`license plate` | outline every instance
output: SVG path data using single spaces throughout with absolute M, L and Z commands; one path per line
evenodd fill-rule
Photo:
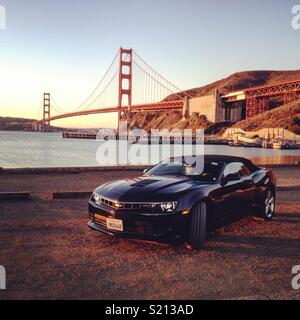
M 114 219 L 107 218 L 107 229 L 119 231 L 124 231 L 123 226 L 123 222 L 122 220 Z

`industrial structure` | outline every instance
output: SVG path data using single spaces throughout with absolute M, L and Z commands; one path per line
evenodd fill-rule
M 118 124 L 126 112 L 137 112 L 174 109 L 181 110 L 183 119 L 186 119 L 193 114 L 205 115 L 207 120 L 213 122 L 227 121 L 236 122 L 266 111 L 281 104 L 300 98 L 300 80 L 252 88 L 221 94 L 216 90 L 213 94 L 205 96 L 196 96 L 188 91 L 182 91 L 154 70 L 133 50 L 120 48 L 109 68 L 92 93 L 81 105 L 71 112 L 66 112 L 57 105 L 49 93 L 44 93 L 42 104 L 42 118 L 32 124 L 35 131 L 49 131 L 50 123 L 55 120 L 79 116 L 114 112 L 118 113 Z M 112 103 L 112 97 L 117 97 L 116 101 Z
M 239 108 L 239 110 L 237 113 L 238 118 L 233 117 L 232 121 L 238 121 L 247 117 L 251 117 L 260 113 L 264 112 L 281 104 L 285 104 L 292 101 L 300 98 L 300 79 L 295 81 L 291 81 L 245 89 L 241 91 L 228 93 L 222 96 L 223 104 L 225 108 L 225 119 L 231 120 L 232 114 L 232 109 Z

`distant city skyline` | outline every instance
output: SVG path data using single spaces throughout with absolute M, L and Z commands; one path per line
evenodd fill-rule
M 267 0 L 263 1 L 229 0 L 225 1 L 177 0 L 129 0 L 125 1 L 117 0 L 104 1 L 98 0 L 76 1 L 66 0 L 39 1 L 29 0 L 0 0 L 6 12 L 6 27 L 0 29 L 0 116 L 36 118 L 43 92 L 51 92 L 58 105 L 67 111 L 72 111 L 88 96 L 104 73 L 119 47 L 133 48 L 156 70 L 177 86 L 183 89 L 198 87 L 226 77 L 235 72 L 251 70 L 300 70 L 299 54 L 300 50 L 300 30 L 292 27 L 293 7 L 300 4 L 300 0 Z M 91 116 L 61 120 L 52 123 L 56 126 L 77 127 L 111 127 L 116 125 L 117 115 L 95 115 Z

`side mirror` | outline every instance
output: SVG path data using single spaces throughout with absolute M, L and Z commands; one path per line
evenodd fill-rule
M 240 180 L 240 175 L 237 173 L 233 174 L 229 174 L 226 176 L 222 178 L 221 183 L 222 186 L 226 185 L 228 182 L 232 181 L 236 181 Z
M 145 174 L 150 170 L 148 169 L 147 168 L 143 170 L 143 174 Z

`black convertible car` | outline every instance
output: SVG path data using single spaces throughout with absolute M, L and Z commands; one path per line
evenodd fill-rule
M 127 179 L 106 183 L 95 190 L 89 201 L 89 220 L 88 225 L 92 228 L 107 234 L 121 236 L 164 241 L 174 239 L 182 238 L 188 241 L 193 248 L 198 249 L 202 247 L 205 238 L 206 232 L 211 231 L 231 221 L 243 217 L 248 214 L 255 213 L 268 220 L 272 219 L 275 209 L 276 181 L 272 171 L 255 166 L 251 161 L 240 157 L 213 155 L 205 155 L 203 169 L 200 173 L 193 169 L 193 164 L 189 164 L 181 157 L 172 158 L 162 162 L 148 170 L 144 170 L 144 175 L 134 179 Z

